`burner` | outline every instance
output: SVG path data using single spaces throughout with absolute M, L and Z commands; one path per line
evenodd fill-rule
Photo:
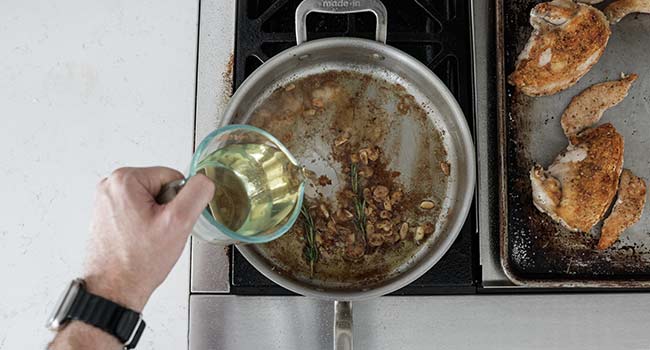
M 457 99 L 467 119 L 471 131 L 473 130 L 472 101 L 470 17 L 469 0 L 383 0 L 388 12 L 388 32 L 387 43 L 411 55 L 426 65 L 443 81 Z M 300 0 L 238 0 L 235 51 L 234 81 L 235 89 L 257 68 L 265 61 L 282 51 L 295 45 L 294 14 Z M 429 271 L 416 281 L 395 293 L 399 295 L 423 295 L 449 293 L 472 293 L 476 291 L 478 263 L 475 205 L 473 205 L 467 220 L 456 241 L 442 259 Z M 313 13 L 307 17 L 308 38 L 313 39 L 328 37 L 343 36 L 373 39 L 375 31 L 375 16 L 370 13 L 339 15 Z M 231 292 L 235 294 L 288 295 L 292 293 L 278 286 L 263 276 L 240 255 L 237 250 L 233 248 L 231 259 L 232 267 Z

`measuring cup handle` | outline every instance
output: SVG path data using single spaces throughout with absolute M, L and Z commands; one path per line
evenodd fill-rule
M 186 183 L 186 179 L 179 179 L 181 180 L 176 180 L 163 185 L 161 189 L 157 195 L 156 194 L 155 201 L 160 205 L 168 203 L 173 200 Z
M 299 45 L 307 40 L 306 18 L 309 13 L 314 12 L 338 14 L 343 14 L 363 12 L 372 12 L 376 16 L 377 22 L 375 40 L 385 44 L 387 36 L 387 11 L 385 6 L 378 0 L 304 0 L 299 5 L 296 11 L 295 19 L 296 37 L 297 44 Z
M 333 346 L 334 350 L 353 350 L 353 325 L 352 304 L 348 301 L 334 301 L 334 339 Z

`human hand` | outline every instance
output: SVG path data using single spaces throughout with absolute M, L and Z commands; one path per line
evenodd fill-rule
M 85 268 L 85 280 L 88 291 L 106 298 L 140 312 L 153 292 L 164 280 L 180 256 L 193 226 L 201 212 L 212 198 L 214 191 L 214 185 L 210 179 L 200 174 L 192 177 L 172 201 L 164 205 L 158 205 L 154 199 L 164 184 L 182 178 L 182 174 L 173 169 L 161 167 L 149 168 L 120 168 L 99 183 L 91 229 L 92 235 Z

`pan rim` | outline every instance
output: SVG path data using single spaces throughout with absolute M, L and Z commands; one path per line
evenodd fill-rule
M 346 289 L 336 290 L 332 288 L 318 289 L 285 276 L 276 271 L 249 246 L 243 245 L 235 245 L 241 254 L 263 275 L 284 288 L 299 294 L 320 299 L 356 301 L 381 296 L 395 291 L 411 283 L 432 268 L 444 255 L 455 241 L 468 216 L 474 196 L 476 181 L 476 159 L 474 142 L 463 112 L 455 98 L 444 84 L 428 67 L 397 48 L 367 39 L 337 37 L 314 40 L 288 49 L 271 58 L 251 74 L 234 94 L 227 107 L 221 124 L 228 124 L 248 91 L 266 74 L 293 57 L 301 57 L 317 50 L 326 48 L 331 50 L 337 47 L 359 47 L 374 51 L 382 55 L 397 58 L 416 73 L 424 77 L 447 104 L 461 140 L 457 152 L 463 155 L 467 164 L 462 170 L 467 182 L 466 186 L 458 188 L 455 193 L 460 210 L 449 213 L 447 218 L 449 225 L 441 232 L 442 238 L 436 248 L 430 247 L 431 251 L 424 255 L 419 263 L 392 277 L 387 283 L 362 290 L 352 290 Z

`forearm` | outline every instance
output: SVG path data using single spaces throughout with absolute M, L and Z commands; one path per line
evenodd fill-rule
M 79 350 L 83 349 L 106 350 L 118 350 L 123 348 L 123 345 L 113 336 L 99 329 L 79 321 L 71 321 L 64 329 L 57 334 L 55 338 L 49 346 L 47 350 Z
M 214 185 L 210 179 L 202 175 L 194 176 L 188 180 L 182 191 L 170 202 L 164 205 L 157 205 L 155 197 L 166 183 L 184 178 L 181 173 L 170 168 L 155 167 L 151 168 L 121 168 L 99 183 L 93 221 L 91 226 L 92 236 L 82 284 L 70 284 L 79 288 L 85 288 L 86 293 L 80 297 L 98 296 L 122 307 L 120 312 L 125 312 L 124 307 L 140 315 L 152 293 L 163 281 L 178 259 L 182 252 L 193 225 L 210 201 L 214 192 Z M 58 311 L 56 321 L 49 324 L 51 328 L 63 327 L 48 346 L 49 350 L 78 350 L 82 349 L 115 350 L 124 348 L 119 339 L 112 335 L 130 332 L 136 344 L 143 329 L 144 323 L 138 322 L 134 324 L 135 316 L 132 312 L 110 328 L 124 327 L 120 333 L 113 329 L 108 332 L 80 321 L 65 322 L 74 315 L 69 312 L 73 305 L 79 306 L 75 310 L 91 316 L 97 315 L 114 319 L 110 312 L 84 300 L 78 301 L 79 295 L 75 295 L 73 300 L 67 300 L 67 309 Z

